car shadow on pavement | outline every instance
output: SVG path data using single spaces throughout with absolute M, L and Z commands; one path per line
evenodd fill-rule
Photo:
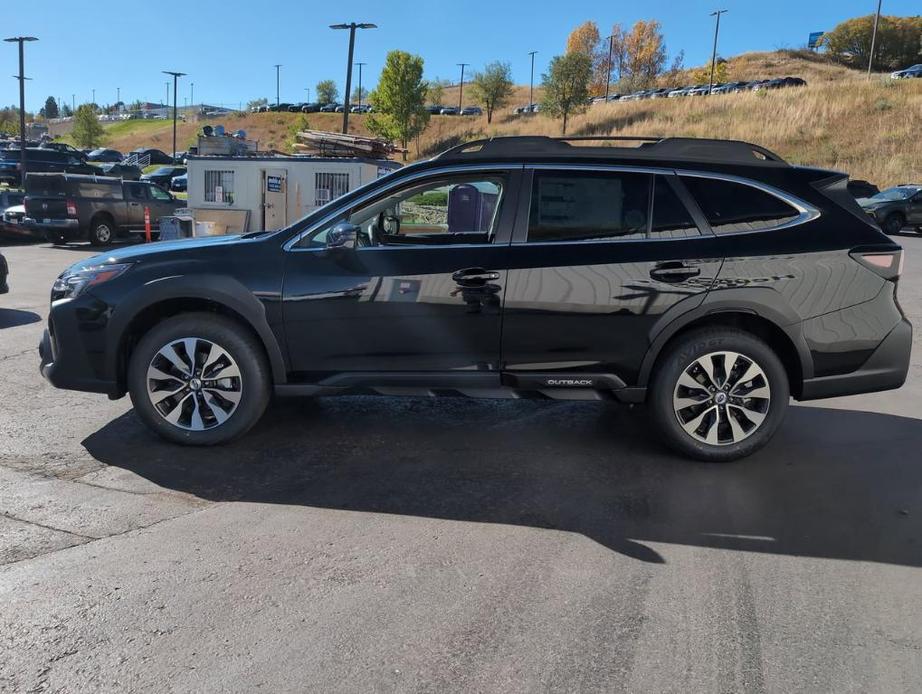
M 100 462 L 129 470 L 167 489 L 190 493 L 207 500 L 270 503 L 537 527 L 582 534 L 615 551 L 643 561 L 661 563 L 665 559 L 649 542 L 922 566 L 922 464 L 922 421 L 892 415 L 797 406 L 790 409 L 786 422 L 768 447 L 742 462 L 720 465 L 689 462 L 662 449 L 643 414 L 606 403 L 348 398 L 275 402 L 259 425 L 241 441 L 223 447 L 185 448 L 165 443 L 147 431 L 130 411 L 82 441 L 88 452 Z
M 0 329 L 10 328 L 37 322 L 43 320 L 40 315 L 31 311 L 15 309 L 0 308 Z

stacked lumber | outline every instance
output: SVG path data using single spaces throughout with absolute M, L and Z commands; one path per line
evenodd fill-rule
M 365 157 L 379 159 L 386 159 L 392 154 L 405 151 L 396 147 L 392 143 L 385 140 L 361 136 L 336 133 L 326 131 L 307 130 L 296 133 L 296 137 L 299 141 L 294 144 L 295 149 L 302 153 L 326 157 Z

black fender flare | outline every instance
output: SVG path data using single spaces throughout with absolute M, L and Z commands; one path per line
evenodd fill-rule
M 648 384 L 652 369 L 663 349 L 670 339 L 683 329 L 712 315 L 727 314 L 748 314 L 762 319 L 772 324 L 788 337 L 799 360 L 802 377 L 806 379 L 813 377 L 813 360 L 802 330 L 802 319 L 776 290 L 768 287 L 746 287 L 712 290 L 697 307 L 683 311 L 678 316 L 668 310 L 651 330 L 649 347 L 638 372 L 638 386 L 644 387 Z
M 175 299 L 199 299 L 220 304 L 242 317 L 258 336 L 266 351 L 275 384 L 287 383 L 287 371 L 286 360 L 276 335 L 269 324 L 263 303 L 253 295 L 252 291 L 235 279 L 226 275 L 206 274 L 184 274 L 157 279 L 142 285 L 129 294 L 121 298 L 110 316 L 106 352 L 111 357 L 108 361 L 111 379 L 117 380 L 118 356 L 124 343 L 129 327 L 139 314 L 154 305 Z

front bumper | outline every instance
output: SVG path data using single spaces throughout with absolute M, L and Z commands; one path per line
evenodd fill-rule
M 804 380 L 800 400 L 809 400 L 889 390 L 901 387 L 906 380 L 910 361 L 912 341 L 912 325 L 904 317 L 881 342 L 863 365 L 854 372 L 813 378 Z
M 107 361 L 103 339 L 104 331 L 100 330 L 99 319 L 92 316 L 101 314 L 101 309 L 91 297 L 79 297 L 80 304 L 75 306 L 70 302 L 65 302 L 61 305 L 52 305 L 47 328 L 44 332 L 39 347 L 41 375 L 57 388 L 107 394 L 111 397 L 118 397 L 124 394 L 114 379 L 107 378 L 105 365 Z

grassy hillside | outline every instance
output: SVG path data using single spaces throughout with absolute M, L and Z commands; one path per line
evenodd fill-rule
M 800 75 L 810 82 L 807 88 L 695 98 L 659 100 L 598 105 L 571 119 L 569 135 L 631 135 L 719 137 L 748 140 L 773 149 L 792 162 L 843 170 L 882 186 L 910 180 L 922 181 L 922 80 L 893 81 L 881 78 L 865 81 L 863 73 L 832 64 L 808 52 L 749 53 L 730 59 L 730 79 Z M 561 123 L 541 115 L 518 117 L 511 114 L 512 106 L 528 102 L 528 86 L 518 86 L 510 107 L 497 115 L 489 126 L 484 117 L 433 117 L 426 132 L 410 148 L 410 159 L 429 156 L 466 140 L 497 135 L 559 135 Z M 230 131 L 241 127 L 265 149 L 288 150 L 292 130 L 303 120 L 298 114 L 266 113 L 217 119 Z M 163 121 L 132 121 L 109 126 L 107 145 L 126 151 L 142 145 L 169 150 L 171 146 L 171 123 Z M 312 129 L 339 130 L 342 114 L 311 114 L 306 118 Z M 179 125 L 178 145 L 181 150 L 191 144 L 202 123 L 189 122 Z M 350 115 L 350 131 L 367 135 L 364 116 Z M 458 99 L 457 88 L 446 89 L 444 103 L 455 105 Z

